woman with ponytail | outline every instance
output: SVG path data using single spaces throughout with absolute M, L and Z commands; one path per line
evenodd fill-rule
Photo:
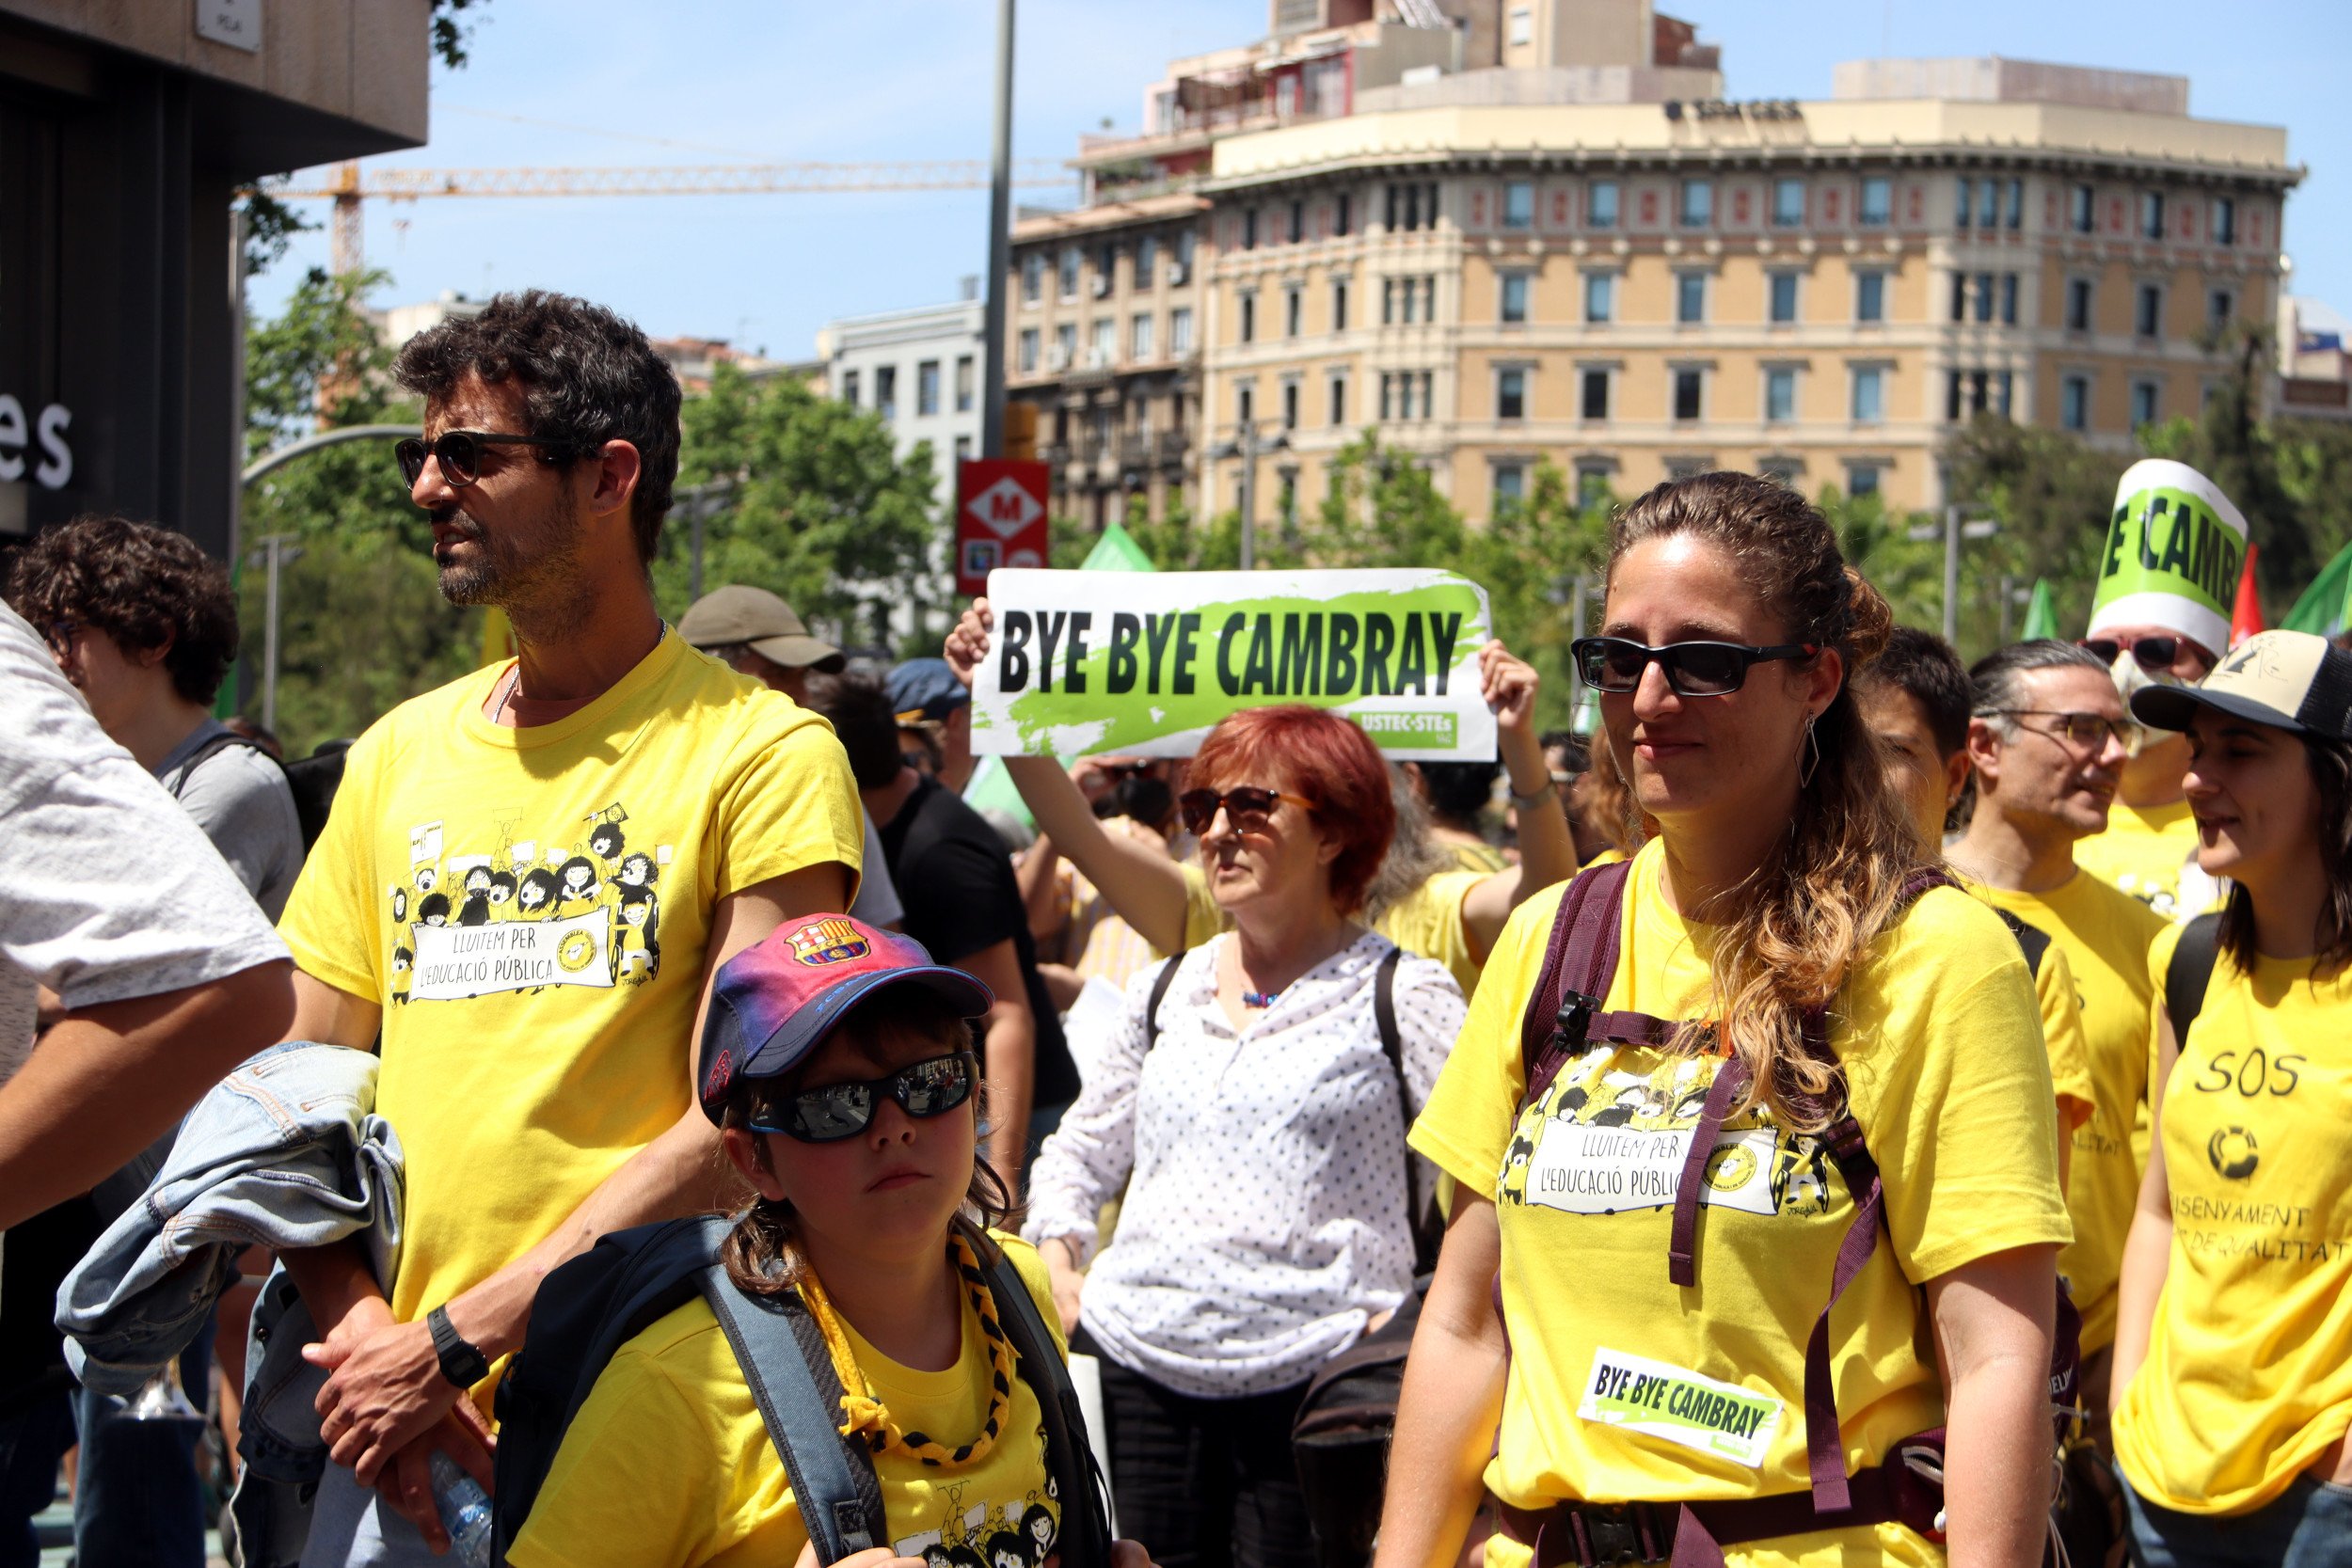
M 2034 985 L 2015 942 L 1989 911 L 1932 874 L 1849 689 L 1892 629 L 1888 606 L 1844 562 L 1820 511 L 1776 483 L 1722 472 L 1660 485 L 1613 526 L 1604 632 L 1576 648 L 1584 679 L 1599 690 L 1605 744 L 1655 833 L 1629 862 L 1534 897 L 1512 917 L 1412 1142 L 1460 1183 L 1404 1386 L 1379 1547 L 1378 1568 L 1438 1568 L 1456 1560 L 1485 1486 L 1500 1502 L 1489 1568 L 1599 1561 L 1968 1563 L 2030 1568 L 2041 1553 L 2051 1475 L 2050 1374 L 2058 1247 L 2069 1238 Z

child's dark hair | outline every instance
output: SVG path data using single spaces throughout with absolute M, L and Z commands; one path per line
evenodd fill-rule
M 776 1294 L 797 1285 L 801 1261 L 793 1236 L 793 1210 L 788 1203 L 761 1197 L 741 1213 L 723 1245 L 720 1257 L 735 1285 L 752 1294 Z M 885 1020 L 935 1038 L 953 1049 L 975 1049 L 974 1026 L 940 996 L 919 986 L 892 986 L 855 1005 L 834 1028 L 868 1036 Z M 962 1208 L 963 1215 L 985 1228 L 1006 1228 L 1017 1222 L 1018 1206 L 999 1176 L 976 1148 L 973 1171 Z M 722 1112 L 722 1127 L 740 1129 L 799 1090 L 806 1069 L 805 1061 L 798 1070 L 778 1077 L 738 1081 Z M 981 1086 L 976 1084 L 974 1104 L 985 1110 Z M 766 1164 L 765 1143 L 757 1145 L 759 1160 Z

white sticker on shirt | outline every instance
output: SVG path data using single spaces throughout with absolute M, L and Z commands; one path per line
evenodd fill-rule
M 1785 1410 L 1779 1399 L 1660 1362 L 1598 1346 L 1577 1414 L 1583 1419 L 1623 1428 L 1759 1469 L 1764 1464 Z
M 473 926 L 417 926 L 412 928 L 416 943 L 414 967 L 406 991 L 409 1002 L 442 1001 L 552 986 L 612 987 L 615 982 L 611 952 L 612 911 L 599 909 L 572 918 L 542 921 L 511 921 Z

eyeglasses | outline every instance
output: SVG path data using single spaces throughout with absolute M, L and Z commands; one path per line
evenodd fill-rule
M 1205 836 L 1222 807 L 1233 830 L 1243 833 L 1265 833 L 1278 802 L 1286 801 L 1311 812 L 1314 802 L 1296 795 L 1252 786 L 1242 786 L 1221 792 L 1206 788 L 1189 790 L 1178 798 L 1177 803 L 1188 832 Z
M 1650 662 L 1661 666 L 1672 692 L 1682 697 L 1727 695 L 1741 689 L 1750 668 L 1759 662 L 1809 658 L 1820 650 L 1814 643 L 1758 646 L 1709 641 L 1692 641 L 1653 647 L 1615 637 L 1587 637 L 1572 642 L 1570 651 L 1582 683 L 1603 692 L 1617 694 L 1634 692 Z
M 931 1118 L 954 1110 L 969 1101 L 979 1070 L 977 1056 L 968 1051 L 929 1058 L 876 1079 L 837 1083 L 802 1091 L 750 1120 L 752 1132 L 785 1134 L 804 1143 L 826 1143 L 854 1137 L 867 1129 L 883 1097 L 895 1101 L 910 1117 Z
M 2196 657 L 2196 650 L 2186 646 L 2184 639 L 2168 634 L 2136 638 L 2127 644 L 2116 639 L 2106 638 L 2084 640 L 2078 644 L 2105 663 L 2111 665 L 2127 646 L 2140 669 L 2158 673 L 2172 672 L 2185 651 L 2191 656 L 2190 663 L 2202 665 L 2205 661 Z
M 82 624 L 70 617 L 60 617 L 44 627 L 45 640 L 53 652 L 60 657 L 70 655 Z
M 394 454 L 403 476 L 411 487 L 416 483 L 428 454 L 437 460 L 444 482 L 458 489 L 475 483 L 479 478 L 482 449 L 486 444 L 524 445 L 544 448 L 559 448 L 570 444 L 560 439 L 519 435 L 452 429 L 428 442 L 413 436 L 395 442 Z
M 2058 721 L 2052 730 L 2041 730 L 2028 726 L 2020 726 L 2057 740 L 2076 751 L 2097 752 L 2110 737 L 2127 750 L 2139 733 L 2139 725 L 2128 720 L 2115 720 L 2092 713 L 2045 710 L 1987 710 L 2007 718 L 2048 717 Z

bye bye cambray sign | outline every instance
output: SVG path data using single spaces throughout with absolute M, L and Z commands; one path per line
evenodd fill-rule
M 1189 756 L 1211 727 L 1232 712 L 1295 702 L 1337 711 L 1359 723 L 1387 755 L 1402 760 L 1492 760 L 1496 754 L 1496 721 L 1482 698 L 1477 654 L 1491 633 L 1485 590 L 1452 572 L 1418 569 L 1177 573 L 1102 573 L 1006 569 L 988 578 L 996 627 L 975 683 L 971 744 L 976 753 Z

